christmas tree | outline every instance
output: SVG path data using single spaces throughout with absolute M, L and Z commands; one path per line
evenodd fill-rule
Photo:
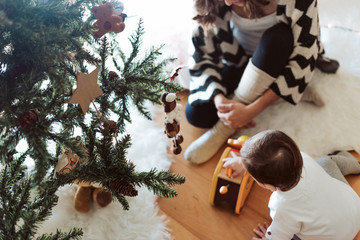
M 130 54 L 125 54 L 116 40 L 116 33 L 106 33 L 112 30 L 119 32 L 124 30 L 124 22 L 126 15 L 111 15 L 116 24 L 122 21 L 122 28 L 115 30 L 115 26 L 103 28 L 101 20 L 95 18 L 94 14 L 99 1 L 85 0 L 0 0 L 0 156 L 1 162 L 0 185 L 0 239 L 29 239 L 35 235 L 38 225 L 50 215 L 52 207 L 58 203 L 55 193 L 59 187 L 68 184 L 86 182 L 97 183 L 121 203 L 124 209 L 129 209 L 125 196 L 137 196 L 136 187 L 145 186 L 157 195 L 165 197 L 175 197 L 177 192 L 171 186 L 184 183 L 184 178 L 168 171 L 160 171 L 156 169 L 146 172 L 136 172 L 134 165 L 126 157 L 127 150 L 131 144 L 131 137 L 125 132 L 125 122 L 131 122 L 129 107 L 133 104 L 145 118 L 152 118 L 145 105 L 148 101 L 159 105 L 162 92 L 176 92 L 180 90 L 179 86 L 170 81 L 163 68 L 173 59 L 161 58 L 161 47 L 154 47 L 140 57 L 141 42 L 144 31 L 141 20 L 129 39 L 132 47 Z M 59 232 L 43 235 L 38 239 L 65 239 L 78 238 L 82 234 L 81 229 L 74 229 L 66 233 Z M 58 161 L 65 153 L 76 157 L 68 164 L 69 171 L 55 172 Z M 28 147 L 22 153 L 16 150 L 20 142 L 26 142 Z M 23 162 L 28 159 L 34 160 L 34 169 L 29 170 Z M 75 129 L 81 129 L 81 136 L 74 135 Z

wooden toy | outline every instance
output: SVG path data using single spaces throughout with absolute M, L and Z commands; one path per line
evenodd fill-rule
M 231 177 L 233 170 L 230 168 L 223 168 L 223 159 L 226 158 L 235 157 L 239 155 L 239 150 L 244 142 L 248 137 L 246 136 L 241 136 L 234 145 L 233 140 L 229 138 L 231 146 L 236 146 L 236 148 L 228 147 L 225 149 L 215 169 L 212 180 L 211 189 L 209 200 L 211 205 L 226 205 L 230 206 L 234 210 L 236 214 L 240 214 L 240 211 L 244 204 L 253 184 L 254 180 L 245 169 L 241 174 L 234 178 Z M 239 142 L 243 142 L 240 145 Z

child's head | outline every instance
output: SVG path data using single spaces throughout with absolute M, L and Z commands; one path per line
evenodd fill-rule
M 302 170 L 303 162 L 301 154 L 295 142 L 283 132 L 276 130 L 267 130 L 262 132 L 261 132 L 250 138 L 245 142 L 241 149 L 241 156 L 244 167 L 252 176 L 257 181 L 262 184 L 269 184 L 284 191 L 289 190 L 297 184 L 300 178 Z

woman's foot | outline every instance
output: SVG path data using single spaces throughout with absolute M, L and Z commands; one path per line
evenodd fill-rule
M 186 150 L 184 154 L 185 159 L 195 164 L 200 164 L 205 162 L 209 160 L 221 147 L 227 140 L 227 139 L 237 131 L 224 125 L 222 121 L 219 120 L 214 126 L 193 142 L 190 145 Z

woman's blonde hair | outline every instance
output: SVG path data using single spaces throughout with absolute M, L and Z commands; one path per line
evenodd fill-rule
M 220 7 L 224 6 L 224 0 L 195 0 L 195 4 L 196 16 L 192 18 L 205 27 L 209 27 L 209 26 L 213 25 L 218 14 L 219 10 Z M 262 16 L 263 14 L 261 7 L 270 3 L 268 0 L 244 0 L 245 6 L 244 4 L 245 10 L 249 17 L 254 18 L 258 18 Z

